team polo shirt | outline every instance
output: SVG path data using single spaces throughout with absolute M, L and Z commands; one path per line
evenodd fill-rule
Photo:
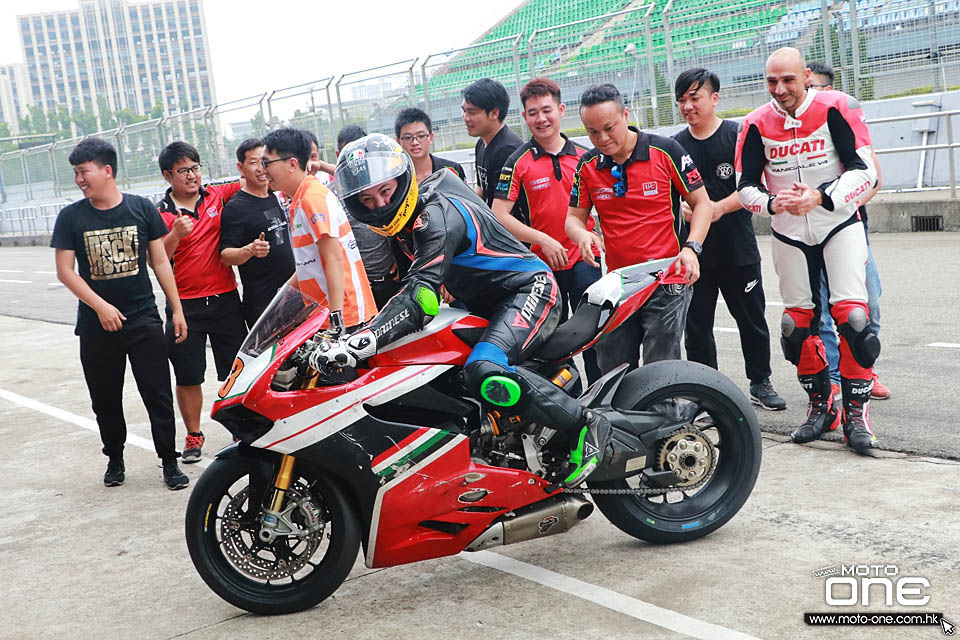
M 616 180 L 611 173 L 616 164 L 612 157 L 603 154 L 594 148 L 583 156 L 575 173 L 569 201 L 569 206 L 587 209 L 596 208 L 604 238 L 607 267 L 612 269 L 678 255 L 684 235 L 679 197 L 703 186 L 700 174 L 690 157 L 675 140 L 641 131 L 630 126 L 639 135 L 633 153 L 623 164 L 623 180 L 626 191 L 622 198 L 615 195 Z
M 220 255 L 221 214 L 226 201 L 240 190 L 241 184 L 237 181 L 202 185 L 193 211 L 178 207 L 173 201 L 170 187 L 157 207 L 168 230 L 172 229 L 175 221 L 179 215 L 188 215 L 195 219 L 192 231 L 180 240 L 172 258 L 173 268 L 178 294 L 181 299 L 194 299 L 221 294 L 235 290 L 237 285 L 233 270 L 222 262 Z
M 586 153 L 586 149 L 563 136 L 565 140 L 563 148 L 555 155 L 546 151 L 532 138 L 514 151 L 502 167 L 494 198 L 515 202 L 524 196 L 527 202 L 531 227 L 548 235 L 561 243 L 566 251 L 568 260 L 563 270 L 572 268 L 581 258 L 579 248 L 566 234 L 564 227 L 573 178 L 581 157 Z M 533 244 L 532 251 L 541 259 L 546 260 L 541 248 Z M 595 223 L 591 217 L 586 227 L 592 231 Z
M 313 176 L 307 176 L 294 195 L 290 207 L 292 244 L 296 266 L 296 273 L 301 291 L 317 301 L 322 308 L 329 308 L 328 287 L 323 261 L 316 244 L 323 236 L 338 238 L 343 257 L 344 281 L 344 301 L 342 313 L 345 327 L 352 327 L 367 321 L 376 314 L 377 309 L 356 241 L 346 214 L 335 195 Z

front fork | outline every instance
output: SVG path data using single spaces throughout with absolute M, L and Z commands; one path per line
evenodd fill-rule
M 284 454 L 274 482 L 274 489 L 269 508 L 264 508 L 259 536 L 260 540 L 266 543 L 272 543 L 276 538 L 278 534 L 288 534 L 293 533 L 288 518 L 288 514 L 282 511 L 284 500 L 291 483 L 295 459 L 292 455 Z

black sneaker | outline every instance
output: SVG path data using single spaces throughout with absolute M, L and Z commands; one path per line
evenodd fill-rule
M 769 379 L 765 379 L 758 383 L 751 383 L 749 389 L 751 402 L 755 405 L 766 410 L 775 411 L 785 410 L 787 406 L 786 402 L 774 389 Z
M 105 486 L 108 487 L 120 486 L 124 484 L 125 478 L 125 468 L 122 456 L 109 457 L 107 468 L 103 480 Z
M 168 489 L 173 490 L 183 489 L 189 485 L 189 479 L 180 469 L 175 459 L 162 461 L 163 479 Z

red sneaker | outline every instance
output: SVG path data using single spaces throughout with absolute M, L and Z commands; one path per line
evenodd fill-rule
M 891 395 L 891 391 L 879 381 L 878 376 L 874 371 L 873 376 L 873 387 L 871 393 L 871 399 L 875 399 L 879 400 L 888 399 Z

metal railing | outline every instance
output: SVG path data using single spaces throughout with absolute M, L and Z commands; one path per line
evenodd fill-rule
M 521 32 L 411 59 L 340 73 L 312 81 L 96 134 L 113 142 L 120 156 L 119 184 L 126 190 L 144 192 L 165 186 L 155 160 L 164 144 L 179 138 L 194 144 L 200 151 L 208 180 L 235 174 L 234 150 L 240 141 L 285 124 L 310 129 L 319 139 L 326 158 L 332 161 L 336 132 L 346 123 L 357 123 L 369 132 L 393 133 L 393 119 L 402 107 L 419 106 L 434 120 L 434 151 L 472 147 L 476 140 L 468 137 L 460 118 L 461 89 L 469 82 L 483 76 L 499 80 L 517 97 L 523 80 L 536 74 L 551 77 L 561 86 L 568 109 L 561 125 L 569 135 L 583 134 L 575 98 L 591 83 L 610 82 L 620 87 L 638 124 L 646 127 L 678 122 L 671 83 L 679 70 L 702 65 L 719 74 L 723 88 L 723 118 L 740 115 L 769 100 L 762 78 L 765 59 L 773 49 L 786 45 L 799 47 L 809 60 L 825 60 L 837 69 L 835 86 L 864 101 L 910 90 L 945 89 L 960 82 L 960 13 L 953 0 L 859 0 L 830 3 L 825 0 L 730 0 L 706 3 L 689 0 L 668 0 L 658 13 L 649 1 L 605 14 L 564 21 L 553 25 L 527 24 Z M 81 137 L 0 154 L 0 205 L 9 207 L 77 198 L 67 157 Z M 566 12 L 549 15 L 579 17 L 587 10 L 572 0 L 550 0 Z M 526 138 L 527 132 L 514 102 L 507 116 L 506 124 Z
M 954 142 L 952 117 L 960 115 L 960 110 L 938 111 L 870 119 L 866 120 L 867 125 L 875 125 L 887 123 L 936 118 L 945 118 L 947 143 L 931 144 L 927 143 L 927 136 L 924 130 L 923 144 L 900 147 L 895 147 L 874 150 L 878 155 L 904 153 L 920 153 L 920 159 L 918 166 L 918 179 L 916 188 L 912 189 L 889 190 L 880 190 L 884 193 L 911 191 L 917 191 L 932 188 L 923 186 L 927 156 L 929 151 L 947 150 L 950 199 L 957 199 L 957 181 L 954 149 L 960 148 L 960 142 Z

